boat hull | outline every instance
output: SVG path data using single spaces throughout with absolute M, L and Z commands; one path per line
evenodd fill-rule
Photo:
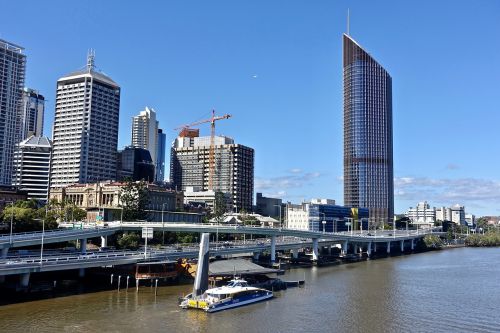
M 211 313 L 229 309 L 243 306 L 259 302 L 269 299 L 273 297 L 273 293 L 270 293 L 265 295 L 257 297 L 239 301 L 240 300 L 235 300 L 221 304 L 216 304 L 215 303 L 213 307 L 209 307 L 204 311 Z

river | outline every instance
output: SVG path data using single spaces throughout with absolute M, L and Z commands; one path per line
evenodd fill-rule
M 268 301 L 244 307 L 212 314 L 196 311 L 181 310 L 177 306 L 177 296 L 190 292 L 191 286 L 186 285 L 159 288 L 157 298 L 149 287 L 141 288 L 138 294 L 133 287 L 127 292 L 108 291 L 0 306 L 0 332 L 223 332 L 443 332 L 500 332 L 500 248 L 458 248 L 447 250 L 395 257 L 330 267 L 289 270 L 283 279 L 306 279 L 306 285 L 301 288 L 293 288 L 276 293 L 277 297 Z

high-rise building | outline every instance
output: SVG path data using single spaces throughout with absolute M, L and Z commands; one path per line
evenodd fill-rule
M 95 70 L 94 63 L 94 55 L 91 51 L 88 56 L 86 69 L 69 74 L 57 80 L 57 90 L 55 112 L 55 119 L 53 127 L 53 152 L 51 161 L 50 188 L 61 187 L 76 183 L 93 183 L 102 180 L 113 180 L 116 176 L 116 156 L 118 137 L 120 94 L 120 86 L 109 77 Z
M 137 181 L 144 180 L 148 182 L 154 182 L 154 176 L 155 168 L 148 150 L 142 148 L 132 147 L 125 147 L 125 149 L 118 152 L 117 159 L 117 175 L 116 179 L 120 181 L 126 180 L 128 178 Z
M 412 222 L 413 224 L 426 225 L 431 225 L 435 223 L 436 219 L 436 208 L 431 208 L 427 201 L 419 202 L 415 208 L 411 207 L 408 210 L 405 214 Z
M 44 96 L 37 91 L 29 88 L 24 88 L 22 96 L 21 113 L 20 128 L 20 132 L 21 140 L 26 139 L 32 135 L 39 137 L 43 135 L 43 127 L 44 107 L 45 101 Z
M 301 204 L 296 204 L 286 203 L 286 226 L 291 229 L 307 230 L 311 231 L 338 232 L 342 232 L 350 230 L 351 226 L 362 225 L 363 230 L 367 230 L 368 225 L 369 210 L 365 208 L 355 208 L 335 205 L 335 201 L 328 199 L 314 199 L 309 202 L 304 202 Z
M 265 197 L 260 193 L 256 193 L 256 213 L 260 214 L 260 215 L 283 219 L 284 215 L 284 211 L 282 199 L 276 198 Z
M 163 133 L 162 129 L 158 129 L 157 140 L 156 164 L 156 174 L 155 178 L 156 182 L 163 182 L 165 179 L 165 171 L 166 139 L 166 135 L 167 134 Z
M 11 185 L 13 170 L 13 157 L 15 146 L 21 141 L 20 130 L 20 114 L 23 88 L 25 80 L 26 56 L 23 52 L 23 48 L 7 41 L 0 39 L 0 185 Z
M 388 72 L 355 41 L 350 36 L 343 34 L 343 69 L 344 91 L 344 204 L 348 206 L 369 208 L 371 224 L 386 223 L 392 219 L 394 214 L 393 163 L 392 104 L 392 80 Z
M 214 167 L 213 188 L 209 189 L 210 159 L 210 137 L 198 137 L 196 131 L 188 131 L 186 136 L 180 136 L 174 140 L 171 151 L 170 168 L 170 180 L 177 189 L 185 191 L 187 187 L 194 187 L 203 191 L 212 190 L 231 194 L 231 203 L 233 211 L 239 212 L 244 209 L 248 212 L 252 211 L 254 180 L 254 149 L 239 144 L 235 144 L 233 139 L 222 136 L 214 136 Z
M 158 147 L 157 149 L 158 122 L 156 119 L 156 113 L 153 108 L 145 107 L 145 110 L 141 111 L 139 115 L 132 117 L 132 146 L 135 147 L 146 149 L 150 152 L 152 160 L 155 165 L 157 160 L 156 158 Z
M 34 199 L 42 201 L 46 201 L 48 197 L 49 172 L 50 160 L 52 146 L 49 138 L 33 135 L 19 143 L 15 150 L 14 161 L 15 172 L 12 181 L 12 185 L 23 191 L 27 191 L 28 199 Z

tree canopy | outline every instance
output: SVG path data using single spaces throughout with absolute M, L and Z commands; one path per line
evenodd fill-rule
M 147 187 L 147 183 L 143 181 L 135 182 L 128 180 L 125 185 L 120 191 L 120 205 L 123 209 L 123 219 L 128 221 L 141 220 L 146 219 L 148 214 L 147 215 L 146 209 L 149 203 L 149 192 Z

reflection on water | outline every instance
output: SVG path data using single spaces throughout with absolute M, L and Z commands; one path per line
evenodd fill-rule
M 199 311 L 185 311 L 177 307 L 178 296 L 191 292 L 191 286 L 161 287 L 156 298 L 153 289 L 144 286 L 137 294 L 133 287 L 127 291 L 109 291 L 15 304 L 0 307 L 0 332 L 95 332 L 270 332 L 323 332 L 327 331 L 346 332 L 428 332 L 498 332 L 500 328 L 498 312 L 500 305 L 500 249 L 475 249 L 464 248 L 438 252 L 384 259 L 332 267 L 290 270 L 284 278 L 289 280 L 306 279 L 306 285 L 302 288 L 295 288 L 276 293 L 276 297 L 272 300 L 244 307 L 212 314 Z

